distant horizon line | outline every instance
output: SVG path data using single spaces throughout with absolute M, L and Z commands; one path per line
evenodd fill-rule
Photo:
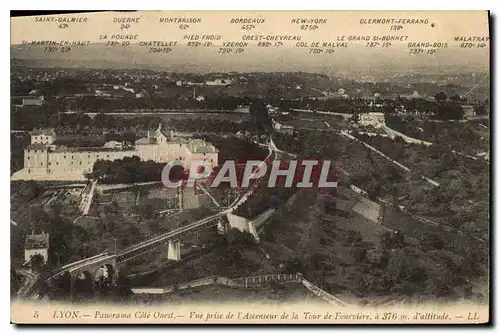
M 98 59 L 89 60 L 83 59 L 54 59 L 49 58 L 45 59 L 35 58 L 14 58 L 10 57 L 10 66 L 17 66 L 12 62 L 16 61 L 59 62 L 76 62 L 80 61 L 89 62 L 93 62 L 97 61 L 113 63 L 117 65 L 122 64 L 130 64 L 129 68 L 123 67 L 103 66 L 95 65 L 95 67 L 88 66 L 79 68 L 83 70 L 99 69 L 114 70 L 130 70 L 153 71 L 159 68 L 162 72 L 171 73 L 198 74 L 215 74 L 219 73 L 228 74 L 232 73 L 239 74 L 269 74 L 273 73 L 280 74 L 312 74 L 330 77 L 336 73 L 342 73 L 350 72 L 355 73 L 366 72 L 366 70 L 358 69 L 341 70 L 337 69 L 330 70 L 335 73 L 325 73 L 325 69 L 311 70 L 299 70 L 295 69 L 285 70 L 226 70 L 202 71 L 198 72 L 194 71 L 178 70 L 166 70 L 170 65 L 165 65 L 142 63 L 126 62 L 118 60 Z M 464 73 L 477 73 L 479 69 L 484 74 L 491 74 L 491 68 L 486 65 L 460 65 L 452 64 L 439 66 L 426 64 L 419 64 L 406 69 L 396 68 L 398 67 L 379 69 L 370 69 L 370 73 L 376 72 L 380 73 L 385 72 L 395 72 L 403 74 L 421 74 L 415 70 L 431 70 L 435 71 L 439 69 L 454 70 Z M 40 64 L 38 65 L 23 65 L 28 67 L 45 68 L 77 69 L 79 67 L 72 67 L 68 65 L 55 65 Z M 186 66 L 195 65 L 195 63 L 189 63 L 185 62 Z M 441 73 L 421 73 L 423 74 L 436 75 Z

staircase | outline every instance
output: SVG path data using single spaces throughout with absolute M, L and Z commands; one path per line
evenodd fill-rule
M 96 189 L 97 181 L 94 181 L 86 187 L 83 191 L 81 200 L 79 208 L 83 215 L 87 215 L 89 212 L 92 202 L 94 194 Z

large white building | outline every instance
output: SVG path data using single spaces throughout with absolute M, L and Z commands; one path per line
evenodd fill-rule
M 153 161 L 159 163 L 165 163 L 173 161 L 179 161 L 188 169 L 192 161 L 201 160 L 208 161 L 214 166 L 218 166 L 218 150 L 211 144 L 199 139 L 188 139 L 175 137 L 172 131 L 168 134 L 162 130 L 161 123 L 155 131 L 149 131 L 147 137 L 136 140 L 135 145 L 131 147 L 123 146 L 116 142 L 108 142 L 102 147 L 70 147 L 55 145 L 56 135 L 53 129 L 35 130 L 31 133 L 31 144 L 24 149 L 24 168 L 14 173 L 10 179 L 15 180 L 47 180 L 76 181 L 85 180 L 85 174 L 92 171 L 94 164 L 97 160 L 118 160 L 127 157 L 137 156 L 143 161 Z

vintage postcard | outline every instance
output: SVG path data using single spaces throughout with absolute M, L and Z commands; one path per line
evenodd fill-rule
M 490 322 L 489 188 L 490 184 L 490 19 L 488 11 L 141 11 L 133 12 L 101 12 L 11 17 L 11 198 L 11 322 L 17 324 L 77 323 L 100 324 L 144 323 L 261 324 L 482 324 Z

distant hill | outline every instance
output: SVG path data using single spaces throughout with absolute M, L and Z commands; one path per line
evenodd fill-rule
M 128 47 L 108 47 L 103 43 L 93 43 L 87 46 L 75 46 L 69 53 L 53 52 L 43 52 L 43 47 L 30 45 L 11 45 L 11 60 L 21 61 L 29 66 L 83 68 L 161 69 L 176 72 L 244 72 L 299 71 L 331 74 L 344 71 L 348 73 L 367 73 L 374 74 L 394 71 L 423 70 L 442 72 L 444 67 L 451 68 L 455 71 L 476 68 L 484 69 L 489 60 L 487 50 L 468 50 L 466 54 L 458 48 L 451 48 L 439 50 L 436 56 L 419 55 L 415 56 L 408 55 L 408 49 L 401 45 L 395 46 L 389 49 L 366 49 L 362 44 L 350 44 L 348 48 L 336 50 L 334 54 L 310 55 L 309 48 L 282 47 L 278 48 L 264 48 L 250 47 L 240 54 L 217 54 L 219 45 L 208 49 L 201 47 L 189 47 L 185 45 L 177 45 L 172 52 L 166 54 L 149 53 L 149 47 L 141 47 L 137 44 L 132 44 Z

